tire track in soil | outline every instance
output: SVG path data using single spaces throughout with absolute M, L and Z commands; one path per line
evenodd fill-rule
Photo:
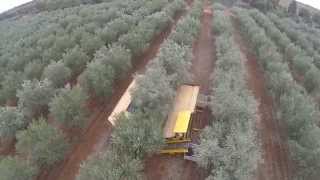
M 281 132 L 284 132 L 285 130 L 274 117 L 275 117 L 274 110 L 273 101 L 272 97 L 268 94 L 267 89 L 266 81 L 263 70 L 259 65 L 256 56 L 248 49 L 249 45 L 247 43 L 241 36 L 239 29 L 239 22 L 233 16 L 232 20 L 234 28 L 234 39 L 236 43 L 239 47 L 241 52 L 242 59 L 245 63 L 247 69 L 248 75 L 247 83 L 255 98 L 259 104 L 258 108 L 258 112 L 260 116 L 260 120 L 256 122 L 256 127 L 258 131 L 258 137 L 261 143 L 262 147 L 262 156 L 265 162 L 258 164 L 257 180 L 291 180 L 289 172 L 289 164 L 288 153 L 287 149 L 286 140 Z M 225 13 L 232 16 L 229 11 Z
M 143 72 L 145 68 L 149 61 L 155 57 L 161 45 L 175 27 L 179 19 L 186 14 L 186 10 L 181 11 L 177 12 L 173 19 L 173 22 L 161 33 L 154 38 L 150 44 L 149 48 L 146 49 L 142 55 L 133 58 L 133 67 L 128 74 L 127 78 L 120 80 L 116 80 L 114 84 L 114 92 L 111 98 L 107 101 L 108 103 L 90 118 L 90 124 L 87 129 L 83 132 L 81 136 L 78 144 L 74 146 L 63 161 L 55 165 L 50 169 L 45 170 L 39 175 L 38 180 L 73 180 L 75 179 L 80 167 L 80 164 L 84 161 L 91 155 L 99 151 L 103 146 L 109 142 L 112 130 L 112 124 L 106 119 L 111 113 L 116 104 L 132 81 L 134 76 L 138 72 Z M 94 102 L 91 104 L 95 104 Z
M 203 14 L 201 18 L 201 25 L 200 34 L 198 38 L 193 45 L 193 55 L 194 55 L 192 63 L 191 72 L 193 75 L 193 83 L 197 84 L 201 86 L 200 93 L 205 94 L 210 94 L 210 76 L 212 73 L 215 59 L 214 55 L 215 53 L 214 38 L 211 30 L 213 14 L 211 4 L 206 0 L 204 6 Z M 146 160 L 146 167 L 145 172 L 148 180 L 201 180 L 205 179 L 207 174 L 204 169 L 198 167 L 196 163 L 189 161 L 183 159 L 183 156 L 172 156 L 158 155 L 154 155 Z M 207 108 L 201 117 L 202 120 L 200 124 L 201 128 L 202 128 L 209 124 L 210 114 Z

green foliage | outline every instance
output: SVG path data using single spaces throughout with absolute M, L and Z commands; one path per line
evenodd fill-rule
M 160 12 L 157 12 L 151 15 L 146 17 L 143 21 L 140 21 L 138 25 L 131 31 L 127 34 L 124 35 L 119 38 L 119 43 L 125 47 L 125 48 L 130 50 L 133 54 L 134 55 L 138 55 L 142 53 L 148 46 L 154 35 L 159 34 L 162 30 L 166 28 L 169 22 L 170 18 L 164 11 Z
M 308 58 L 309 57 L 302 55 L 301 55 L 294 57 L 294 59 L 292 61 L 294 67 L 297 72 L 302 75 L 306 75 L 304 74 L 309 70 L 311 65 L 312 59 Z
M 119 78 L 124 77 L 132 66 L 131 63 L 131 52 L 120 45 L 116 44 L 113 44 L 107 48 L 106 47 L 102 47 L 99 51 L 96 52 L 94 60 L 106 66 L 111 65 L 114 70 L 114 72 Z
M 94 61 L 88 65 L 88 66 L 86 70 L 81 75 L 79 79 L 79 82 L 81 86 L 85 91 L 88 94 L 94 93 L 94 95 L 100 98 L 104 98 L 108 97 L 112 94 L 113 86 L 112 86 L 115 76 L 114 70 L 111 65 L 105 65 L 100 62 Z
M 18 153 L 24 156 L 33 163 L 35 163 L 39 167 L 47 167 L 52 165 L 56 162 L 62 160 L 66 152 L 68 145 L 62 133 L 58 130 L 46 123 L 45 119 L 40 118 L 40 119 L 35 121 L 31 123 L 28 129 L 18 132 L 17 137 L 16 149 Z
M 49 105 L 51 114 L 55 120 L 70 128 L 77 127 L 81 128 L 84 127 L 85 123 L 86 116 L 87 114 L 85 106 L 85 103 L 88 97 L 87 96 L 82 90 L 80 87 L 75 87 L 71 89 L 66 88 L 61 90 L 61 92 L 53 98 L 52 103 L 51 101 Z
M 60 61 L 58 62 L 54 62 L 47 66 L 44 70 L 43 78 L 46 79 L 47 79 L 51 82 L 54 87 L 59 88 L 63 87 L 65 84 L 69 79 L 71 75 L 71 70 L 63 64 L 64 63 Z
M 65 66 L 71 69 L 72 71 L 71 75 L 73 76 L 71 77 L 75 77 L 78 75 L 85 69 L 86 65 L 90 58 L 87 56 L 79 46 L 77 46 L 72 49 L 68 50 L 63 56 L 62 62 L 63 61 L 65 65 Z
M 176 86 L 185 82 L 188 82 L 191 78 L 189 72 L 189 70 L 191 67 L 192 54 L 188 45 L 179 45 L 176 41 L 172 40 L 167 40 L 161 48 L 161 49 L 160 53 L 159 53 L 156 61 L 160 61 L 166 72 L 168 76 L 169 75 L 174 86 Z M 192 44 L 192 41 L 189 42 Z
M 38 171 L 37 168 L 32 165 L 25 162 L 15 157 L 11 157 L 9 156 L 0 160 L 0 168 L 1 180 L 33 180 L 36 176 Z
M 175 30 L 176 31 L 172 33 L 171 38 L 177 43 L 181 45 L 187 45 L 191 46 L 196 35 L 198 34 L 200 26 L 200 22 L 197 17 L 187 17 L 180 21 L 179 20 L 179 24 Z
M 155 118 L 139 112 L 127 117 L 124 115 L 120 116 L 117 122 L 119 123 L 112 136 L 112 143 L 115 150 L 120 154 L 128 154 L 131 158 L 136 159 L 142 159 L 146 154 L 152 152 L 156 152 L 160 148 L 163 143 L 162 130 L 162 126 L 158 123 L 158 119 L 153 119 Z
M 52 87 L 50 82 L 46 80 L 42 81 L 35 80 L 31 81 L 27 80 L 29 81 L 24 81 L 22 87 L 23 88 L 18 91 L 17 96 L 19 98 L 18 105 L 19 109 L 21 109 L 24 115 L 29 118 L 33 118 L 34 116 L 38 116 L 47 112 L 48 106 L 49 103 L 53 97 L 55 93 L 55 89 Z
M 125 154 L 120 154 L 116 152 L 112 151 L 107 151 L 98 156 L 90 159 L 82 165 L 79 174 L 76 179 L 79 180 L 85 180 L 92 179 L 90 180 L 111 179 L 118 179 L 135 180 L 139 180 L 143 179 L 142 170 L 143 172 L 143 162 L 137 159 L 133 159 Z
M 274 5 L 272 1 L 270 0 L 252 0 L 250 4 L 252 4 L 250 5 L 264 12 L 266 12 L 272 10 L 274 7 Z
M 297 4 L 296 0 L 293 0 L 290 4 L 288 8 L 288 10 L 289 14 L 294 16 L 297 15 Z
M 301 17 L 302 17 L 303 20 L 307 23 L 311 23 L 312 21 L 311 13 L 310 13 L 308 9 L 304 8 L 300 8 L 299 10 L 299 14 L 297 14 Z
M 97 50 L 104 45 L 104 42 L 95 34 L 88 33 L 84 33 L 81 38 L 80 43 L 81 48 L 83 49 L 85 53 L 92 57 Z
M 18 111 L 15 107 L 1 107 L 0 110 L 0 137 L 3 139 L 10 139 L 14 138 L 17 131 L 25 127 L 26 125 L 26 123 L 22 113 Z
M 314 13 L 312 17 L 312 21 L 318 25 L 319 27 L 320 25 L 320 13 Z
M 309 70 L 305 75 L 304 81 L 304 85 L 309 92 L 311 92 L 319 90 L 320 86 L 320 71 L 316 68 L 312 67 L 314 68 L 310 68 Z
M 224 12 L 217 10 L 215 13 L 214 23 L 213 28 L 214 33 L 216 33 L 218 35 L 228 32 L 228 33 L 232 33 L 231 30 L 232 28 L 230 22 L 229 22 L 227 17 L 224 14 Z
M 11 100 L 15 101 L 17 99 L 16 96 L 17 90 L 19 90 L 24 79 L 23 73 L 19 72 L 15 72 L 13 71 L 11 72 L 10 72 L 5 76 L 3 81 L 1 82 L 1 86 L 2 88 L 0 93 L 1 93 L 3 97 L 7 100 Z
M 24 71 L 24 73 L 26 77 L 26 79 L 30 80 L 37 79 L 39 80 L 41 77 L 43 73 L 44 67 L 45 69 L 45 65 L 44 63 L 40 63 L 35 61 L 33 61 L 29 63 L 25 66 Z

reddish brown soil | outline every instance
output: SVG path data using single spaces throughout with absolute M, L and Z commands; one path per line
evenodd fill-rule
M 272 97 L 268 94 L 266 85 L 266 81 L 263 70 L 259 65 L 256 56 L 247 48 L 249 47 L 246 41 L 242 38 L 238 28 L 239 26 L 238 22 L 235 19 L 233 22 L 235 29 L 234 33 L 235 41 L 238 45 L 242 53 L 242 58 L 245 62 L 248 74 L 248 84 L 249 88 L 253 93 L 255 97 L 259 104 L 258 108 L 258 112 L 260 116 L 260 120 L 257 123 L 258 136 L 262 143 L 262 154 L 264 162 L 258 165 L 258 175 L 257 179 L 262 180 L 291 180 L 291 175 L 290 177 L 288 154 L 287 150 L 286 141 L 281 133 L 285 131 L 282 127 L 280 123 L 275 118 L 273 103 Z
M 192 73 L 194 77 L 194 83 L 200 85 L 200 93 L 208 95 L 209 94 L 209 90 L 211 85 L 210 76 L 212 73 L 214 61 L 215 48 L 214 47 L 214 41 L 211 29 L 212 25 L 212 14 L 211 5 L 207 2 L 206 5 L 204 9 L 204 13 L 201 21 L 202 25 L 201 26 L 201 30 L 199 38 L 195 43 L 193 50 L 194 58 L 192 64 Z
M 0 156 L 4 156 L 13 155 L 15 154 L 15 146 L 16 140 L 14 139 L 15 140 L 11 140 L 4 142 L 5 141 L 0 142 Z
M 200 35 L 198 39 L 194 44 L 193 48 L 193 52 L 194 56 L 191 71 L 192 69 L 193 79 L 194 83 L 201 86 L 200 93 L 205 94 L 209 94 L 210 80 L 210 76 L 212 73 L 214 61 L 214 44 L 213 37 L 211 32 L 212 18 L 212 14 L 211 5 L 206 1 L 204 9 L 204 13 L 201 20 L 201 30 Z M 205 170 L 198 167 L 196 163 L 190 161 L 184 160 L 182 156 L 174 156 L 156 155 L 146 159 L 146 165 L 145 172 L 148 180 L 201 180 L 206 178 L 206 174 Z M 205 109 L 203 113 L 201 113 L 197 119 L 193 121 L 192 127 L 201 129 L 208 125 L 210 118 L 210 113 L 208 109 Z M 192 138 L 197 140 L 199 137 L 199 132 L 192 132 Z
M 99 152 L 105 143 L 110 137 L 112 130 L 112 125 L 106 119 L 111 113 L 116 104 L 119 100 L 122 95 L 133 79 L 134 74 L 143 70 L 148 62 L 155 57 L 160 47 L 163 42 L 169 35 L 184 12 L 178 12 L 174 18 L 174 22 L 169 25 L 167 29 L 153 39 L 153 40 L 150 44 L 149 48 L 147 48 L 141 56 L 133 58 L 133 62 L 134 64 L 132 70 L 128 74 L 127 78 L 114 82 L 114 93 L 110 99 L 106 100 L 108 102 L 101 110 L 96 110 L 90 118 L 90 124 L 86 130 L 80 135 L 79 139 L 79 143 L 76 144 L 67 155 L 63 162 L 57 164 L 49 170 L 44 170 L 38 178 L 38 180 L 73 180 L 78 173 L 79 169 L 81 163 L 87 159 L 89 155 Z

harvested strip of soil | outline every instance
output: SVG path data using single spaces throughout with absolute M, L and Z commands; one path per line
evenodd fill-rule
M 89 126 L 80 138 L 79 142 L 71 151 L 66 157 L 63 162 L 59 163 L 53 168 L 50 171 L 44 172 L 38 177 L 38 180 L 73 180 L 75 179 L 80 167 L 80 164 L 84 161 L 91 155 L 96 152 L 99 152 L 105 143 L 109 141 L 112 130 L 112 124 L 106 119 L 110 114 L 122 95 L 133 80 L 133 75 L 138 72 L 144 71 L 144 69 L 149 61 L 155 57 L 160 47 L 160 46 L 169 35 L 174 28 L 179 19 L 187 12 L 183 12 L 179 12 L 175 15 L 173 23 L 170 24 L 167 29 L 160 34 L 154 38 L 150 45 L 141 56 L 133 58 L 132 62 L 134 62 L 133 68 L 128 74 L 127 78 L 119 80 L 114 83 L 114 89 L 112 97 L 108 100 L 108 104 L 105 106 L 92 117 Z
M 235 41 L 240 48 L 242 54 L 242 58 L 245 62 L 248 74 L 248 83 L 249 89 L 253 92 L 254 96 L 259 104 L 258 108 L 259 114 L 261 118 L 259 122 L 256 123 L 259 139 L 261 139 L 262 145 L 262 151 L 264 162 L 258 166 L 258 175 L 257 179 L 262 180 L 290 180 L 289 171 L 288 154 L 287 150 L 286 141 L 282 138 L 281 133 L 283 130 L 280 125 L 278 121 L 273 117 L 275 117 L 273 109 L 273 101 L 272 97 L 268 94 L 266 86 L 266 80 L 263 71 L 259 65 L 256 56 L 247 48 L 249 47 L 247 43 L 241 36 L 239 29 L 239 25 L 237 21 L 233 19 Z M 229 15 L 231 14 L 227 13 Z

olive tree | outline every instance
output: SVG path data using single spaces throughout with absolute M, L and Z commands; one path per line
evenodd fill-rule
M 92 93 L 97 97 L 104 98 L 109 97 L 112 93 L 113 87 L 113 83 L 115 76 L 114 69 L 109 65 L 103 65 L 102 63 L 95 61 L 94 61 L 89 64 L 87 68 L 84 72 L 80 77 L 79 80 L 81 87 L 85 90 L 87 94 L 91 94 Z
M 22 89 L 18 90 L 17 94 L 18 100 L 19 98 L 18 105 L 19 109 L 21 109 L 23 113 L 26 117 L 31 118 L 35 116 L 38 116 L 47 112 L 49 102 L 50 102 L 55 93 L 55 89 L 52 87 L 51 83 L 47 80 L 40 81 L 36 80 L 31 81 L 27 80 L 22 85 Z
M 112 44 L 107 49 L 104 45 L 100 50 L 96 52 L 94 60 L 100 62 L 105 65 L 110 65 L 114 68 L 114 72 L 119 78 L 123 77 L 127 74 L 129 69 L 132 67 L 131 62 L 131 54 L 130 50 L 125 49 L 124 47 L 118 44 Z
M 320 86 L 320 81 L 319 76 L 320 78 L 320 73 L 319 69 L 315 68 L 317 67 L 313 67 L 309 69 L 309 71 L 305 74 L 304 85 L 309 92 L 312 92 L 316 90 L 319 90 Z
M 68 88 L 64 89 L 62 89 L 60 93 L 54 97 L 52 101 L 49 105 L 51 114 L 55 120 L 70 128 L 77 127 L 81 128 L 84 126 L 87 113 L 85 107 L 85 103 L 88 97 L 87 96 L 82 90 L 80 87 L 75 87 L 71 89 Z
M 18 153 L 24 156 L 33 163 L 34 163 L 40 167 L 46 167 L 51 165 L 58 161 L 62 160 L 66 152 L 68 145 L 63 134 L 57 129 L 48 124 L 43 118 L 38 119 L 40 120 L 36 120 L 31 123 L 28 129 L 18 132 L 17 137 L 16 149 Z
M 12 157 L 8 156 L 0 160 L 0 168 L 1 180 L 33 180 L 36 176 L 38 172 L 38 170 L 34 165 L 27 163 L 27 162 L 17 158 L 18 157 Z
M 40 79 L 43 73 L 44 67 L 45 69 L 45 64 L 40 62 L 33 61 L 29 63 L 25 66 L 24 71 L 24 73 L 27 79 L 31 80 L 36 79 Z
M 44 70 L 43 78 L 45 78 L 51 81 L 53 86 L 59 88 L 64 86 L 64 85 L 69 79 L 71 75 L 71 70 L 63 64 L 64 63 L 60 61 L 58 62 L 54 62 L 47 66 Z
M 162 127 L 158 120 L 153 117 L 149 116 L 146 114 L 140 112 L 132 114 L 128 116 L 123 115 L 119 117 L 117 126 L 112 136 L 112 144 L 115 150 L 120 154 L 127 154 L 131 157 L 137 159 L 141 159 L 149 152 L 154 152 L 160 148 L 163 144 L 162 131 Z
M 67 51 L 63 56 L 62 60 L 66 66 L 67 67 L 71 70 L 71 76 L 74 77 L 78 75 L 85 69 L 87 62 L 89 62 L 89 58 L 90 59 L 79 46 L 75 46 L 74 48 Z
M 0 110 L 0 137 L 4 139 L 11 139 L 15 137 L 17 131 L 21 129 L 26 126 L 26 123 L 22 113 L 14 107 L 1 107 Z
M 97 157 L 93 157 L 83 164 L 82 165 L 79 174 L 76 179 L 79 180 L 85 180 L 89 179 L 91 180 L 112 179 L 118 179 L 135 180 L 139 180 L 143 179 L 143 162 L 138 159 L 133 159 L 125 154 L 120 154 L 116 152 L 111 150 L 107 150 L 107 151 L 101 154 Z
M 13 72 L 10 72 L 5 76 L 3 81 L 1 83 L 2 88 L 1 91 L 2 96 L 7 100 L 11 100 L 16 101 L 17 97 L 16 98 L 17 89 L 18 91 L 21 87 L 24 79 L 23 75 L 24 74 L 20 72 L 16 72 L 12 71 Z

